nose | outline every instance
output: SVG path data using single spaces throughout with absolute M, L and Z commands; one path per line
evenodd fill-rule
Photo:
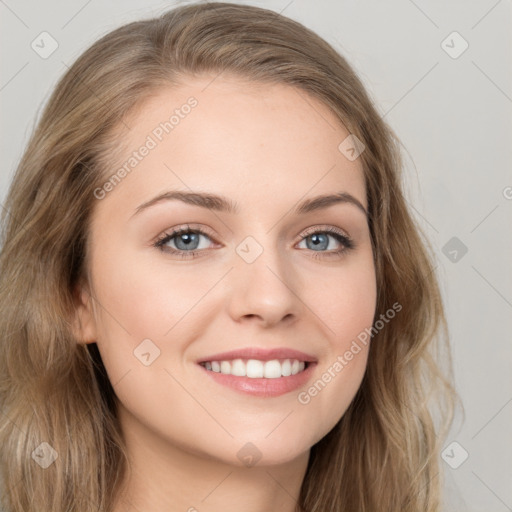
M 253 262 L 249 263 L 242 258 L 238 258 L 234 269 L 230 274 L 230 278 L 228 298 L 228 308 L 230 316 L 237 322 L 256 322 L 265 327 L 269 327 L 284 322 L 288 324 L 299 318 L 300 312 L 303 305 L 299 297 L 297 288 L 300 284 L 291 267 L 286 265 L 283 254 L 278 255 L 278 249 L 264 248 L 263 252 Z

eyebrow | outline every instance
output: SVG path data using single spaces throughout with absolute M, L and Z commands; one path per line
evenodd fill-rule
M 210 193 L 175 191 L 167 191 L 140 205 L 136 209 L 134 215 L 158 203 L 165 201 L 177 200 L 192 205 L 220 212 L 224 212 L 232 214 L 240 213 L 237 203 L 232 201 L 225 197 Z M 339 193 L 323 195 L 307 199 L 294 207 L 293 213 L 300 215 L 327 208 L 335 204 L 351 204 L 355 206 L 363 212 L 367 217 L 368 213 L 360 201 L 351 194 L 344 192 Z

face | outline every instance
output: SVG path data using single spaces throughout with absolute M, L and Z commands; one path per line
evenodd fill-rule
M 366 367 L 368 344 L 361 342 L 364 330 L 372 325 L 376 302 L 376 282 L 371 241 L 366 215 L 366 193 L 361 160 L 348 159 L 337 147 L 350 135 L 323 104 L 290 86 L 247 83 L 235 78 L 196 78 L 177 88 L 163 89 L 144 102 L 119 130 L 124 148 L 113 163 L 101 188 L 97 190 L 89 237 L 88 267 L 90 282 L 82 291 L 80 342 L 96 342 L 119 401 L 123 429 L 142 440 L 157 440 L 159 446 L 236 465 L 257 459 L 258 465 L 283 463 L 301 456 L 332 429 L 346 411 L 360 384 Z M 330 196 L 330 200 L 316 200 L 320 196 Z

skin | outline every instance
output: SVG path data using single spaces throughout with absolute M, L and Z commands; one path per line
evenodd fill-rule
M 298 202 L 319 195 L 345 191 L 367 207 L 361 160 L 349 161 L 337 147 L 349 134 L 323 103 L 287 85 L 260 85 L 224 75 L 212 81 L 212 77 L 191 78 L 180 86 L 163 89 L 145 101 L 118 131 L 124 142 L 109 175 L 143 144 L 149 134 L 193 95 L 199 104 L 111 191 L 95 203 L 89 237 L 87 264 L 89 280 L 81 289 L 77 328 L 80 343 L 96 342 L 120 403 L 119 414 L 132 468 L 114 511 L 233 511 L 260 512 L 272 510 L 294 512 L 309 458 L 310 448 L 335 426 L 353 399 L 367 367 L 367 345 L 306 405 L 298 402 L 298 394 L 312 386 L 349 348 L 360 332 L 371 326 L 376 306 L 375 268 L 366 214 L 352 203 L 338 203 L 300 216 L 291 211 Z M 253 346 L 266 348 L 289 347 L 314 355 L 319 361 L 309 382 L 299 389 L 271 398 L 251 396 L 216 383 L 197 366 L 196 359 L 221 352 Z M 136 207 L 167 190 L 198 191 L 222 195 L 239 204 L 239 214 L 218 212 L 177 201 L 162 201 L 134 215 Z M 186 223 L 207 230 L 208 236 L 201 236 L 198 256 L 186 260 L 152 246 L 157 238 Z M 305 229 L 336 227 L 352 239 L 356 247 L 339 255 L 325 256 L 345 247 L 329 234 L 329 246 L 315 249 Z M 264 251 L 249 265 L 235 249 L 249 235 L 255 239 Z M 160 349 L 160 355 L 147 367 L 134 354 L 135 348 L 147 338 Z M 248 441 L 257 447 L 262 459 L 249 468 L 236 455 Z M 176 237 L 167 246 L 180 248 Z

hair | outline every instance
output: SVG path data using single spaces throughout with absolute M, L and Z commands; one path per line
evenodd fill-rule
M 61 78 L 40 117 L 14 175 L 1 217 L 3 242 L 0 257 L 0 445 L 0 464 L 5 512 L 111 511 L 128 464 L 117 415 L 117 399 L 95 344 L 78 343 L 72 327 L 77 302 L 76 287 L 88 278 L 87 244 L 91 213 L 97 200 L 93 191 L 104 182 L 119 144 L 116 129 L 155 91 L 182 83 L 195 76 L 229 74 L 258 83 L 290 85 L 314 97 L 330 108 L 344 127 L 366 145 L 361 155 L 368 203 L 368 218 L 378 284 L 375 319 L 398 303 L 402 310 L 372 337 L 365 376 L 347 411 L 331 431 L 312 447 L 297 506 L 297 511 L 439 512 L 442 500 L 440 445 L 451 424 L 457 395 L 452 384 L 448 330 L 430 246 L 408 209 L 402 185 L 403 166 L 398 139 L 379 114 L 354 70 L 332 46 L 301 24 L 269 10 L 246 5 L 209 2 L 178 7 L 152 19 L 129 23 L 107 34 L 85 51 Z M 45 441 L 58 453 L 55 462 L 45 469 L 33 460 Z

